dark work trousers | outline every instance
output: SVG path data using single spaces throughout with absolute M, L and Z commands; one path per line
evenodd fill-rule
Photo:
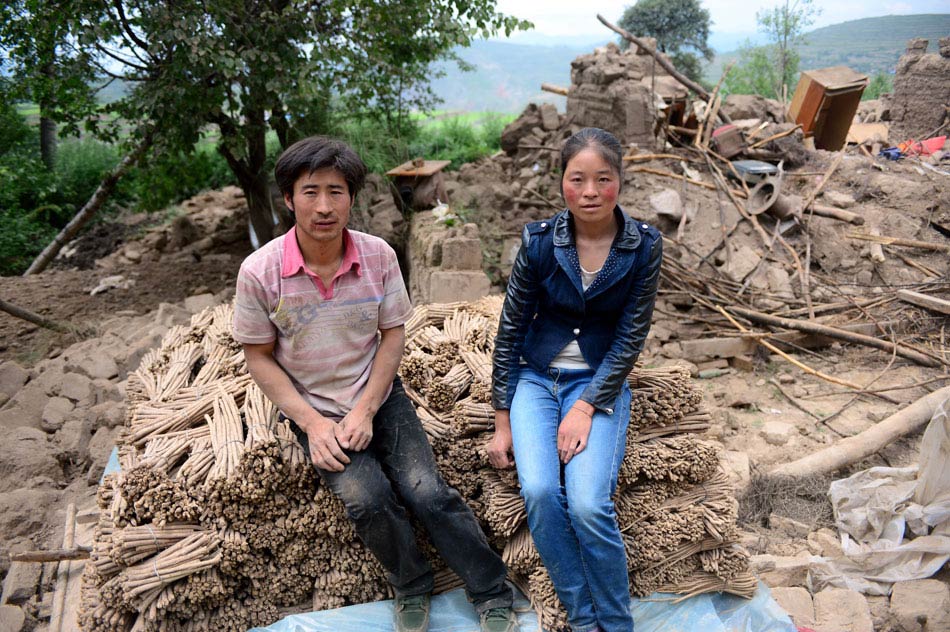
M 431 592 L 433 585 L 432 569 L 419 549 L 406 510 L 410 511 L 422 522 L 437 550 L 449 567 L 464 581 L 467 594 L 479 614 L 492 608 L 511 606 L 513 592 L 505 583 L 506 569 L 500 557 L 490 547 L 473 513 L 456 490 L 445 483 L 437 469 L 432 449 L 414 408 L 403 389 L 400 379 L 396 376 L 392 391 L 373 419 L 373 436 L 368 448 L 360 452 L 343 450 L 350 459 L 343 472 L 332 472 L 316 468 L 322 479 L 343 502 L 359 536 L 384 567 L 397 595 L 406 596 Z M 308 455 L 309 446 L 306 434 L 293 424 L 294 431 Z

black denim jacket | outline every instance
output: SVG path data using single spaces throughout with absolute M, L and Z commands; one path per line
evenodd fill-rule
M 623 383 L 640 353 L 650 328 L 662 257 L 662 237 L 658 230 L 629 216 L 617 205 L 614 211 L 620 228 L 601 271 L 587 290 L 583 290 L 570 213 L 566 209 L 550 220 L 528 224 L 522 233 L 522 243 L 511 273 L 494 349 L 492 401 L 495 409 L 509 410 L 516 389 L 521 359 L 536 371 L 545 371 L 553 359 L 571 339 L 576 339 L 585 360 L 596 372 L 580 398 L 610 415 Z

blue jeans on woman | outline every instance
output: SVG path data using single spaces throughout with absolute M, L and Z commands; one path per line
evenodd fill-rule
M 588 632 L 598 627 L 604 632 L 632 632 L 633 626 L 625 552 L 617 522 L 612 498 L 624 453 L 626 431 L 629 421 L 631 394 L 625 383 L 610 416 L 600 411 L 595 412 L 586 448 L 564 465 L 560 463 L 557 447 L 557 433 L 560 422 L 591 380 L 594 371 L 550 368 L 544 374 L 522 366 L 510 413 L 513 448 L 522 495 L 526 503 L 528 522 L 532 537 L 575 632 Z

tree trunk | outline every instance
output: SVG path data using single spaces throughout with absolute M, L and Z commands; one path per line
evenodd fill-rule
M 49 171 L 53 171 L 55 166 L 55 155 L 57 142 L 56 123 L 51 119 L 45 116 L 41 116 L 40 121 L 40 148 L 42 161 Z
M 86 224 L 104 204 L 115 188 L 120 178 L 139 161 L 151 144 L 153 135 L 149 132 L 141 140 L 102 181 L 92 196 L 74 217 L 57 235 L 54 239 L 34 260 L 26 271 L 23 276 L 39 273 L 45 269 L 65 244 L 76 235 L 81 228 Z
M 258 240 L 256 247 L 261 247 L 274 237 L 275 222 L 273 205 L 271 200 L 266 171 L 249 178 L 239 177 L 239 183 L 245 195 L 249 210 L 249 218 L 251 227 Z

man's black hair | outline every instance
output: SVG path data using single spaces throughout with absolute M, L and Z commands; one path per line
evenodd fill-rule
M 295 183 L 302 175 L 326 168 L 334 168 L 340 172 L 347 184 L 351 201 L 363 187 L 367 172 L 366 165 L 355 151 L 345 143 L 339 140 L 323 136 L 313 136 L 298 141 L 285 150 L 278 159 L 275 166 L 275 180 L 282 194 L 293 197 Z

